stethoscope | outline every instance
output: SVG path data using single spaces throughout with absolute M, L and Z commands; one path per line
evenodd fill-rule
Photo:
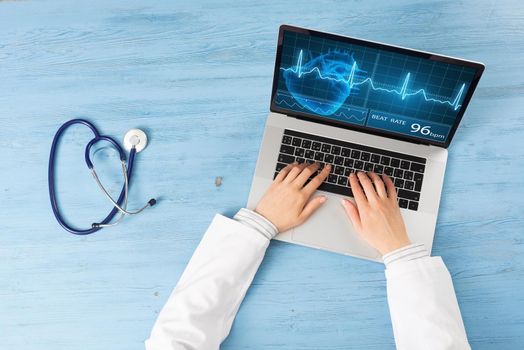
M 124 137 L 124 146 L 129 152 L 129 159 L 126 167 L 126 156 L 124 151 L 120 145 L 112 138 L 107 136 L 101 135 L 93 124 L 83 119 L 74 119 L 65 123 L 59 128 L 54 137 L 51 148 L 48 171 L 48 181 L 50 200 L 54 215 L 61 226 L 66 230 L 71 233 L 79 235 L 85 235 L 93 233 L 104 227 L 108 227 L 116 225 L 127 215 L 135 215 L 141 212 L 145 209 L 156 204 L 156 199 L 151 199 L 141 208 L 135 211 L 131 211 L 127 210 L 128 193 L 129 183 L 131 178 L 135 155 L 146 147 L 147 143 L 147 136 L 141 129 L 132 129 L 127 132 Z M 93 176 L 96 182 L 107 198 L 114 206 L 110 213 L 100 222 L 96 222 L 88 229 L 77 229 L 66 223 L 58 207 L 55 191 L 55 162 L 57 145 L 62 134 L 68 127 L 75 124 L 82 124 L 90 128 L 95 137 L 86 145 L 85 152 L 85 161 Z M 116 202 L 102 184 L 96 172 L 93 164 L 90 158 L 91 148 L 100 141 L 107 141 L 118 151 L 124 179 L 124 185 Z M 120 211 L 120 216 L 115 222 L 111 222 L 114 217 Z

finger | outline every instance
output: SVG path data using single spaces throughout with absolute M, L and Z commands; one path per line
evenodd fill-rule
M 357 205 L 360 208 L 368 204 L 368 202 L 363 190 L 360 184 L 360 182 L 356 174 L 351 172 L 350 177 L 350 183 L 351 189 Z
M 299 164 L 297 163 L 292 167 L 287 175 L 283 180 L 284 183 L 289 183 L 293 181 L 301 172 L 306 165 L 305 163 Z
M 377 194 L 370 179 L 366 173 L 359 171 L 357 175 L 361 185 L 367 198 L 369 202 L 378 200 L 377 199 Z
M 280 171 L 276 177 L 274 181 L 275 182 L 281 182 L 287 175 L 292 168 L 294 166 L 299 163 L 295 162 L 294 162 L 289 164 L 282 169 Z
M 389 198 L 396 202 L 397 200 L 397 195 L 395 187 L 393 182 L 390 177 L 384 174 L 383 173 L 382 177 L 387 189 L 387 193 Z
M 341 199 L 341 203 L 346 213 L 350 219 L 354 226 L 357 231 L 360 231 L 361 227 L 361 223 L 360 214 L 358 210 L 357 205 L 349 200 L 345 199 Z
M 314 198 L 308 202 L 304 208 L 299 216 L 299 220 L 301 223 L 308 219 L 322 204 L 326 202 L 327 198 L 327 197 L 323 196 L 319 196 Z
M 387 195 L 383 180 L 374 172 L 371 172 L 369 175 L 371 178 L 375 187 L 375 189 L 377 193 L 380 198 L 387 198 Z
M 330 164 L 326 164 L 320 173 L 318 174 L 304 187 L 304 191 L 310 196 L 312 195 L 314 191 L 318 188 L 327 177 L 329 174 L 331 169 L 331 165 Z
M 305 167 L 302 171 L 296 178 L 293 182 L 295 184 L 299 187 L 302 188 L 311 175 L 316 172 L 319 168 L 320 164 L 315 162 L 315 163 L 309 165 Z

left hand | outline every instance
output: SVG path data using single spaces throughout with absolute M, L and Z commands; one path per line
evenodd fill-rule
M 303 223 L 308 218 L 328 199 L 324 196 L 320 196 L 310 199 L 314 192 L 319 187 L 329 174 L 331 165 L 324 166 L 323 170 L 318 174 L 306 185 L 307 180 L 318 170 L 320 165 L 317 162 L 310 165 L 306 164 L 299 164 L 295 162 L 282 169 L 256 207 L 255 212 L 263 216 L 274 224 L 279 232 L 284 232 Z

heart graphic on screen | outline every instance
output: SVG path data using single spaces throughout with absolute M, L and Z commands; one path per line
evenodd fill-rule
M 336 112 L 344 103 L 352 91 L 357 89 L 351 86 L 350 81 L 355 78 L 355 74 L 357 74 L 356 64 L 352 55 L 346 52 L 334 51 L 323 54 L 305 62 L 304 54 L 301 50 L 297 62 L 293 68 L 284 70 L 283 76 L 288 90 L 296 101 L 302 107 L 320 115 L 330 115 Z

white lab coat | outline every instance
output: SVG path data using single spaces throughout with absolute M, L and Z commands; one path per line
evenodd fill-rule
M 216 350 L 228 335 L 237 312 L 269 245 L 269 240 L 259 232 L 232 219 L 216 215 L 158 318 L 146 343 L 146 350 Z M 391 264 L 386 271 L 388 301 L 397 349 L 470 349 L 461 317 L 450 275 L 440 257 L 426 257 L 415 260 L 405 261 Z

